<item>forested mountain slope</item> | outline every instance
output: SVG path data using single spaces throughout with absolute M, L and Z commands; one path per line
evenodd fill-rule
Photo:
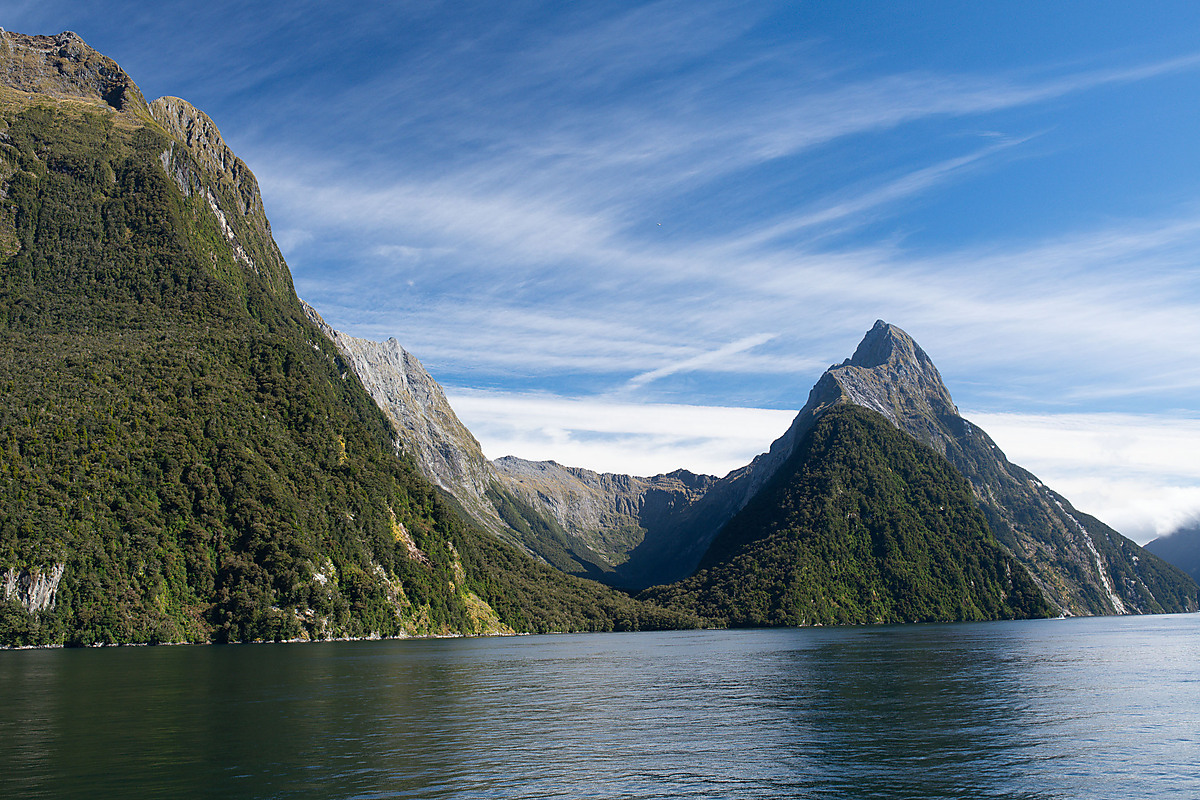
M 462 523 L 398 450 L 391 426 L 331 342 L 305 314 L 271 233 L 253 175 L 225 144 L 210 119 L 183 101 L 168 97 L 149 104 L 121 69 L 70 33 L 48 38 L 4 33 L 0 39 L 0 377 L 0 644 L 239 640 L 679 626 L 690 619 L 646 607 L 606 588 L 565 575 Z
M 736 626 L 844 624 L 983 620 L 1047 616 L 1051 608 L 1024 568 L 998 544 L 974 501 L 968 484 L 943 457 L 892 427 L 881 415 L 854 405 L 841 405 L 822 414 L 766 486 L 720 531 L 695 575 L 679 583 L 648 589 L 641 597 Z

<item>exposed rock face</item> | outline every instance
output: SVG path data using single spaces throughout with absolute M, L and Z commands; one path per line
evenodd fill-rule
M 852 357 L 827 373 L 840 388 L 844 401 L 865 407 L 880 413 L 897 427 L 945 454 L 945 441 L 941 433 L 946 422 L 958 418 L 958 411 L 936 368 L 930 358 L 906 333 L 880 320 L 867 334 Z
M 1197 593 L 1174 569 L 1096 519 L 1082 513 L 1024 469 L 1010 463 L 986 433 L 961 417 L 932 360 L 902 329 L 878 320 L 849 359 L 831 368 L 816 382 L 806 403 L 786 433 L 773 443 L 769 451 L 717 482 L 665 527 L 648 533 L 644 544 L 632 554 L 627 571 L 639 579 L 633 585 L 674 581 L 692 573 L 719 530 L 769 482 L 825 410 L 840 404 L 858 405 L 876 411 L 898 428 L 946 457 L 967 478 L 997 538 L 1028 568 L 1042 592 L 1062 614 L 1114 614 L 1196 610 Z
M 75 32 L 67 31 L 55 36 L 29 35 L 5 31 L 0 34 L 0 50 L 5 51 L 3 59 L 5 74 L 1 83 L 18 91 L 41 94 L 59 98 L 97 99 L 117 111 L 147 111 L 146 102 L 134 82 L 115 62 L 92 49 Z
M 379 406 L 391 420 L 405 451 L 411 454 L 423 475 L 456 498 L 468 513 L 492 532 L 513 538 L 486 495 L 489 487 L 498 480 L 497 472 L 484 455 L 478 442 L 456 416 L 442 389 L 417 359 L 401 347 L 394 337 L 382 343 L 350 336 L 330 327 L 316 310 L 304 303 L 306 313 L 332 341 Z
M 53 608 L 58 587 L 65 571 L 65 564 L 60 562 L 49 567 L 33 568 L 21 570 L 10 568 L 3 574 L 3 601 L 16 600 L 27 612 L 32 613 Z

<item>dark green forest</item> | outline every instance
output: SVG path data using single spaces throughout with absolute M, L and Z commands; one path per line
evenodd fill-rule
M 691 609 L 715 623 L 742 626 L 958 621 L 1047 616 L 1051 609 L 1026 571 L 996 542 L 965 481 L 940 455 L 900 432 L 877 413 L 852 405 L 838 405 L 825 412 L 777 475 L 718 535 L 693 578 L 645 591 L 639 597 L 671 607 Z
M 0 573 L 43 573 L 65 564 L 53 607 L 30 615 L 15 599 L 0 606 L 0 644 L 242 641 L 381 635 L 676 627 L 694 624 L 694 617 L 653 608 L 603 587 L 562 574 L 465 525 L 398 451 L 389 424 L 328 340 L 306 319 L 265 221 L 228 214 L 244 256 L 234 251 L 208 203 L 195 188 L 204 185 L 225 210 L 239 208 L 236 186 L 209 171 L 152 124 L 137 125 L 117 114 L 50 106 L 8 106 L 0 124 L 0 376 Z M 169 152 L 182 185 L 163 169 Z

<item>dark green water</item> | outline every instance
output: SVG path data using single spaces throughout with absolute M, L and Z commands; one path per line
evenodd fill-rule
M 1200 615 L 1177 616 L 872 628 L 583 635 L 464 640 L 0 652 L 0 797 L 563 798 L 946 798 L 1200 798 Z

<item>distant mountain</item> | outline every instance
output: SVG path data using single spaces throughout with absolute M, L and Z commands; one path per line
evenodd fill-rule
M 1152 553 L 1189 574 L 1195 580 L 1200 582 L 1200 524 L 1193 524 L 1178 529 L 1167 536 L 1158 538 L 1145 545 L 1144 549 Z
M 257 640 L 682 626 L 695 620 L 646 606 L 610 589 L 563 574 L 464 522 L 398 450 L 395 431 L 334 343 L 309 319 L 294 293 L 290 273 L 271 235 L 254 175 L 227 147 L 211 119 L 181 99 L 164 97 L 149 104 L 122 69 L 70 32 L 49 38 L 0 31 L 0 412 L 0 645 Z
M 970 486 L 948 462 L 925 445 L 897 430 L 879 413 L 843 403 L 823 412 L 771 479 L 719 532 L 694 576 L 675 584 L 648 589 L 639 596 L 657 603 L 690 610 L 723 623 L 737 626 L 842 624 L 983 620 L 1048 616 L 1051 608 L 1026 570 L 995 539 L 974 500 Z
M 716 478 L 683 470 L 651 477 L 637 477 L 563 466 L 552 461 L 534 462 L 508 456 L 493 461 L 499 480 L 490 495 L 507 523 L 522 533 L 523 540 L 555 564 L 562 562 L 548 555 L 548 535 L 565 549 L 565 554 L 582 565 L 578 570 L 568 564 L 567 570 L 618 586 L 634 585 L 628 561 L 642 543 L 673 522 L 679 512 L 704 495 Z

